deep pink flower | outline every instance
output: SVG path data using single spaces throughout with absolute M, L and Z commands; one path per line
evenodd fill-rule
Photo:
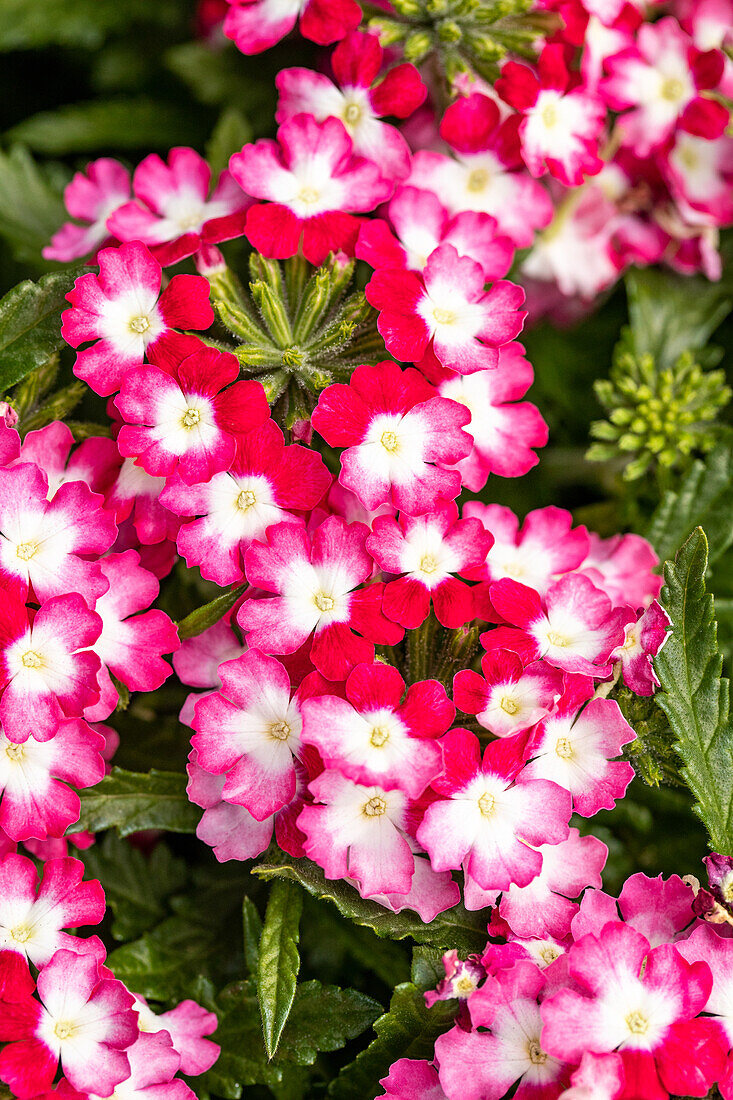
M 215 317 L 209 301 L 209 282 L 197 275 L 175 274 L 161 294 L 162 267 L 144 244 L 135 240 L 116 248 L 103 249 L 98 256 L 99 274 L 89 273 L 80 276 L 66 297 L 72 306 L 62 314 L 62 336 L 73 348 L 94 340 L 93 345 L 78 352 L 74 372 L 101 395 L 110 395 L 119 389 L 123 379 L 131 369 L 142 365 L 147 352 L 171 329 L 208 329 Z
M 530 728 L 550 713 L 563 691 L 563 677 L 559 671 L 541 660 L 525 665 L 517 655 L 509 650 L 495 650 L 485 654 L 481 659 L 482 676 L 471 669 L 460 670 L 454 677 L 453 695 L 456 706 L 464 712 L 477 715 L 479 723 L 496 736 L 506 737 Z
M 178 549 L 189 566 L 199 565 L 203 576 L 223 586 L 243 580 L 243 554 L 253 540 L 262 538 L 267 528 L 285 519 L 293 512 L 306 513 L 316 506 L 329 488 L 332 478 L 318 453 L 308 448 L 297 445 L 285 447 L 282 432 L 272 420 L 267 421 L 238 439 L 236 454 L 229 470 L 217 474 L 205 485 L 188 485 L 178 476 L 172 477 L 160 497 L 161 503 L 179 515 L 203 517 L 181 525 L 177 538 Z
M 129 1063 L 130 1075 L 116 1091 L 117 1096 L 134 1098 L 134 1100 L 196 1100 L 196 1095 L 185 1081 L 174 1075 L 182 1066 L 181 1059 L 168 1034 L 163 1031 L 156 1034 L 141 1033 L 132 1045 L 125 1052 Z M 96 1094 L 92 1094 L 89 1100 L 97 1100 Z
M 301 524 L 286 521 L 268 529 L 265 542 L 254 541 L 245 554 L 245 570 L 248 581 L 264 592 L 277 594 L 273 598 L 244 601 L 236 619 L 247 635 L 247 646 L 272 653 L 293 653 L 314 633 L 311 660 L 328 680 L 343 679 L 356 664 L 374 660 L 374 644 L 397 644 L 404 631 L 385 617 L 381 609 L 383 584 L 360 586 L 372 576 L 373 561 L 364 546 L 370 530 L 362 523 L 346 524 L 340 517 L 330 516 L 309 535 Z
M 724 1100 L 733 1099 L 733 1019 L 733 939 L 719 935 L 711 925 L 699 925 L 692 930 L 688 939 L 679 941 L 676 945 L 678 952 L 689 963 L 702 963 L 711 968 L 713 984 L 705 1009 L 720 1025 L 724 1046 L 729 1050 L 724 1074 L 716 1081 Z
M 647 609 L 640 614 L 638 620 L 627 625 L 624 642 L 612 654 L 612 659 L 620 660 L 622 666 L 624 683 L 639 696 L 652 696 L 659 685 L 654 669 L 654 659 L 662 647 L 667 637 L 670 624 L 669 617 L 655 599 Z
M 427 514 L 415 517 L 401 513 L 398 519 L 388 516 L 377 517 L 372 523 L 372 532 L 367 541 L 367 548 L 384 573 L 405 575 L 386 583 L 382 608 L 388 617 L 408 629 L 415 629 L 428 617 L 432 602 L 438 622 L 449 628 L 457 628 L 471 621 L 475 616 L 472 588 L 454 576 L 479 567 L 484 560 L 493 540 L 478 519 L 460 519 L 456 504 L 451 500 Z
M 468 256 L 460 256 L 452 244 L 441 244 L 429 257 L 422 273 L 397 269 L 380 268 L 375 272 L 366 288 L 367 299 L 380 312 L 378 327 L 388 349 L 398 360 L 420 364 L 424 357 L 430 365 L 433 361 L 460 374 L 495 368 L 499 363 L 499 348 L 514 340 L 522 329 L 526 313 L 519 308 L 524 301 L 524 292 L 520 287 L 506 280 L 497 281 L 487 293 L 482 268 Z
M 170 150 L 166 163 L 156 154 L 151 154 L 139 164 L 133 175 L 133 192 L 136 199 L 119 207 L 107 220 L 108 230 L 122 242 L 137 241 L 147 245 L 161 264 L 167 266 L 195 253 L 200 247 L 241 236 L 244 229 L 246 213 L 252 201 L 240 188 L 228 170 L 222 173 L 210 198 L 211 170 L 206 161 L 192 148 L 178 147 Z
M 45 427 L 28 433 L 23 441 L 17 461 L 21 463 L 35 463 L 43 472 L 48 480 L 48 498 L 52 499 L 59 487 L 67 482 L 84 481 L 93 493 L 105 494 L 113 483 L 121 465 L 121 459 L 114 440 L 104 437 L 88 437 L 75 446 L 71 430 L 62 421 L 54 421 Z
M 664 879 L 661 874 L 653 879 L 639 872 L 628 877 L 622 888 L 618 900 L 598 889 L 586 890 L 571 925 L 572 936 L 577 940 L 590 932 L 597 933 L 607 922 L 622 920 L 646 938 L 652 947 L 665 943 L 681 941 L 694 918 L 694 892 L 677 874 Z
M 21 743 L 32 737 L 39 741 L 46 741 L 53 737 L 64 718 L 80 717 L 86 708 L 99 700 L 99 689 L 96 679 L 100 666 L 99 658 L 91 649 L 102 631 L 102 620 L 77 593 L 54 597 L 46 601 L 30 620 L 26 607 L 10 592 L 4 592 L 0 607 L 0 719 L 5 733 L 11 741 Z
M 20 1098 L 31 1097 L 50 1088 L 59 1062 L 69 1083 L 79 1091 L 109 1093 L 130 1075 L 130 1064 L 124 1051 L 137 1039 L 138 1031 L 132 996 L 120 981 L 103 976 L 98 958 L 61 949 L 42 969 L 37 980 L 38 1001 L 27 993 L 12 1003 L 0 1003 L 0 1039 L 9 1040 L 0 1054 L 0 1076 Z
M 516 629 L 502 627 L 481 636 L 486 648 L 512 647 L 514 641 L 523 657 L 531 659 L 544 658 L 548 663 L 567 672 L 599 677 L 607 676 L 611 669 L 609 662 L 612 651 L 623 642 L 625 625 L 635 617 L 629 607 L 614 608 L 609 598 L 581 574 L 569 574 L 550 584 L 543 601 L 535 590 L 508 578 L 493 583 L 490 588 L 491 604 L 501 617 Z
M 623 112 L 617 124 L 626 143 L 630 145 L 637 156 L 644 157 L 664 144 L 678 128 L 709 140 L 721 136 L 728 122 L 730 112 L 720 103 L 699 93 L 717 87 L 723 72 L 723 56 L 718 50 L 700 51 L 671 15 L 653 23 L 644 23 L 639 29 L 634 43 L 605 62 L 609 75 L 600 83 L 600 90 L 613 110 Z
M 460 256 L 468 256 L 482 267 L 486 282 L 503 278 L 511 267 L 515 249 L 510 238 L 499 233 L 496 220 L 487 213 L 467 211 L 452 215 L 434 193 L 409 186 L 399 187 L 387 208 L 388 222 L 378 218 L 368 220 L 361 226 L 355 254 L 375 268 L 406 268 L 413 271 L 422 271 L 432 253 L 442 244 L 452 244 Z
M 392 1064 L 388 1075 L 380 1080 L 380 1084 L 384 1089 L 385 1100 L 447 1100 L 440 1084 L 437 1071 L 428 1061 L 402 1058 Z
M 720 1040 L 717 1024 L 708 1019 L 695 1019 L 707 1003 L 712 985 L 711 969 L 705 962 L 688 963 L 674 946 L 666 943 L 651 949 L 646 938 L 624 923 L 612 922 L 575 942 L 568 952 L 569 975 L 574 985 L 550 996 L 542 1005 L 544 1049 L 551 1053 L 578 1062 L 586 1051 L 599 1054 L 620 1050 L 625 1072 L 625 1096 L 665 1100 L 669 1093 L 681 1096 L 705 1096 L 724 1068 L 726 1051 Z
M 0 577 L 3 585 L 16 593 L 20 599 L 26 599 L 31 591 L 38 602 L 66 593 L 81 593 L 91 605 L 109 587 L 98 564 L 85 558 L 105 553 L 115 539 L 116 527 L 110 514 L 101 507 L 102 498 L 80 481 L 67 482 L 59 487 L 50 501 L 48 480 L 44 472 L 31 462 L 0 470 Z
M 407 182 L 415 187 L 434 192 L 445 207 L 453 214 L 469 211 L 486 213 L 496 218 L 499 232 L 508 236 L 518 249 L 530 246 L 536 230 L 546 227 L 553 218 L 554 208 L 549 195 L 542 185 L 529 176 L 523 166 L 518 135 L 519 118 L 515 116 L 502 121 L 497 105 L 489 96 L 474 92 L 460 98 L 447 109 L 440 126 L 440 135 L 454 150 L 454 157 L 422 150 L 414 154 L 411 174 Z
M 188 484 L 210 480 L 214 474 L 229 469 L 234 459 L 237 437 L 262 424 L 269 416 L 269 407 L 261 384 L 253 380 L 238 381 L 239 363 L 233 355 L 202 344 L 193 337 L 177 345 L 172 362 L 167 349 L 164 355 L 159 347 L 149 351 L 151 364 L 130 371 L 125 377 L 115 404 L 127 422 L 120 430 L 118 444 L 121 455 L 134 458 L 152 476 L 169 476 L 177 472 Z
M 65 720 L 59 724 L 51 740 L 41 742 L 31 737 L 22 744 L 11 742 L 0 729 L 0 826 L 14 841 L 26 841 L 30 839 L 60 838 L 79 818 L 80 802 L 79 795 L 66 784 L 79 788 L 94 786 L 105 775 L 105 763 L 102 753 L 105 747 L 104 739 L 82 720 Z
M 373 162 L 354 154 L 352 141 L 340 119 L 329 117 L 319 124 L 310 114 L 297 114 L 280 126 L 276 141 L 265 139 L 246 146 L 230 160 L 231 173 L 248 193 L 266 202 L 256 203 L 248 212 L 245 232 L 252 245 L 266 257 L 284 258 L 295 255 L 300 248 L 306 259 L 319 266 L 331 251 L 353 255 L 360 222 L 353 214 L 372 210 L 390 196 L 393 186 Z
M 450 727 L 455 711 L 442 685 L 434 680 L 415 682 L 408 688 L 396 668 L 380 663 L 358 665 L 346 680 L 345 699 L 331 694 L 323 694 L 306 699 L 302 704 L 303 722 L 302 740 L 317 748 L 327 768 L 334 768 L 358 784 L 377 784 L 388 789 L 401 788 L 411 799 L 417 799 L 441 769 L 443 759 L 436 740 Z
M 529 845 L 556 844 L 567 838 L 570 813 L 570 795 L 555 783 L 531 778 L 522 772 L 522 761 L 513 745 L 505 741 L 494 741 L 487 746 L 482 761 L 478 739 L 466 730 L 454 729 L 443 738 L 444 771 L 431 785 L 443 798 L 429 805 L 417 833 L 418 842 L 426 849 L 436 870 L 462 869 L 485 890 L 505 890 L 513 883 L 524 887 L 541 871 L 542 855 Z
M 103 663 L 97 677 L 100 690 L 100 702 L 85 710 L 85 718 L 90 721 L 100 721 L 109 716 L 117 705 L 118 692 L 111 679 L 110 673 L 131 691 L 153 691 L 160 687 L 172 673 L 171 667 L 162 657 L 177 650 L 179 644 L 176 626 L 162 610 L 147 610 L 158 596 L 159 584 L 155 576 L 140 565 L 139 554 L 132 549 L 120 554 L 111 554 L 100 561 L 103 574 L 109 582 L 109 590 L 96 601 L 95 610 L 102 620 L 102 632 L 92 648 Z
M 605 127 L 606 109 L 602 100 L 582 85 L 579 77 L 569 71 L 565 46 L 553 43 L 544 46 L 537 63 L 537 74 L 525 64 L 509 61 L 502 68 L 496 87 L 497 93 L 523 115 L 519 128 L 523 158 L 532 176 L 539 177 L 547 171 L 567 187 L 580 186 L 586 177 L 598 174 L 603 163 L 598 154 L 598 143 Z
M 340 484 L 352 490 L 367 509 L 374 510 L 386 502 L 412 515 L 432 511 L 441 501 L 453 499 L 460 492 L 460 473 L 444 467 L 465 457 L 471 449 L 471 438 L 461 429 L 470 418 L 469 412 L 458 404 L 440 397 L 419 372 L 413 368 L 402 369 L 392 362 L 383 362 L 373 366 L 358 366 L 347 385 L 334 383 L 323 391 L 312 417 L 313 425 L 330 446 L 347 448 L 341 456 Z
M 209 1069 L 218 1057 L 221 1047 L 206 1037 L 216 1030 L 218 1023 L 216 1014 L 207 1010 L 193 1000 L 184 1000 L 168 1011 L 159 1014 L 152 1011 L 142 997 L 136 997 L 134 1007 L 138 1017 L 139 1026 L 144 1033 L 164 1033 L 168 1036 L 179 1059 L 181 1072 L 188 1075 L 198 1075 Z
M 224 32 L 244 54 L 256 54 L 273 46 L 293 29 L 298 19 L 300 32 L 304 37 L 325 46 L 344 37 L 347 32 L 356 28 L 361 20 L 361 10 L 355 0 L 284 0 L 228 0 L 231 6 L 226 15 L 224 23 Z
M 424 101 L 427 91 L 416 68 L 408 63 L 395 66 L 376 84 L 385 55 L 376 35 L 352 30 L 338 45 L 330 58 L 336 84 L 323 74 L 304 68 L 282 69 L 275 78 L 280 97 L 275 117 L 279 124 L 300 113 L 311 114 L 319 123 L 332 116 L 341 119 L 352 141 L 355 153 L 376 163 L 386 178 L 400 179 L 409 174 L 410 154 L 406 140 L 395 127 L 379 121 L 382 116 L 408 118 Z
M 130 198 L 130 176 L 128 170 L 112 158 L 101 158 L 88 164 L 85 172 L 77 172 L 64 191 L 64 201 L 69 214 L 81 224 L 65 222 L 53 236 L 49 245 L 43 249 L 43 258 L 66 263 L 89 256 L 110 240 L 110 233 L 106 225 L 107 219 L 115 210 Z
M 160 496 L 167 483 L 165 477 L 154 477 L 138 466 L 133 458 L 128 457 L 123 460 L 116 479 L 107 494 L 105 505 L 114 513 L 116 521 L 120 525 L 131 516 L 130 523 L 139 542 L 145 546 L 153 546 L 175 538 L 180 525 L 180 519 L 160 503 Z
M 86 942 L 85 938 L 68 935 L 63 929 L 99 924 L 105 915 L 105 896 L 100 883 L 95 880 L 83 882 L 84 864 L 79 860 L 71 858 L 53 858 L 46 861 L 40 874 L 31 860 L 20 854 L 9 854 L 0 863 L 0 951 L 17 955 L 19 962 L 27 959 L 40 969 L 46 965 L 57 950 L 62 948 L 83 954 Z

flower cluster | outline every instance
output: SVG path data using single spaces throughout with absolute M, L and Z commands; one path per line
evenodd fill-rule
M 98 881 L 81 881 L 85 866 L 77 859 L 65 857 L 47 859 L 39 876 L 32 860 L 20 854 L 7 854 L 0 863 L 0 1042 L 0 1077 L 19 1099 L 52 1095 L 96 1099 L 113 1095 L 154 1095 L 165 1100 L 185 1100 L 196 1095 L 177 1074 L 200 1075 L 216 1061 L 220 1048 L 206 1037 L 216 1029 L 216 1016 L 189 999 L 168 1012 L 158 1015 L 114 977 L 107 966 L 104 945 L 98 936 L 71 935 L 65 930 L 100 924 L 105 912 L 105 895 Z M 52 1092 L 59 1067 L 63 1075 Z

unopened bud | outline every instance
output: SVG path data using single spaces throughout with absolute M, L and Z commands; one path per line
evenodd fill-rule
M 431 51 L 433 44 L 430 34 L 426 31 L 416 30 L 408 35 L 405 41 L 404 48 L 404 56 L 406 61 L 416 64 L 423 60 Z
M 214 275 L 223 273 L 226 269 L 226 262 L 222 253 L 216 246 L 208 244 L 203 244 L 194 255 L 194 263 L 199 274 L 205 277 L 209 278 Z

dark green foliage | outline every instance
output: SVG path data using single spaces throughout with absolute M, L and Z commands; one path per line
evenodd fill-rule
M 80 792 L 82 802 L 80 820 L 71 827 L 71 832 L 87 829 L 93 832 L 115 827 L 122 837 L 145 829 L 165 829 L 172 832 L 194 833 L 201 811 L 186 798 L 186 776 L 152 769 L 147 773 L 131 772 L 119 767 L 113 767 L 111 773 L 94 787 Z

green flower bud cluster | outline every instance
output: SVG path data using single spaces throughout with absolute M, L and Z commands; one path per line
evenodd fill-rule
M 353 288 L 355 262 L 331 256 L 317 270 L 300 256 L 280 262 L 253 253 L 249 260 L 250 280 L 246 290 L 232 270 L 224 266 L 208 274 L 212 303 L 219 320 L 241 343 L 231 349 L 239 360 L 244 374 L 257 377 L 264 386 L 270 405 L 276 405 L 279 418 L 289 429 L 298 420 L 309 418 L 320 391 L 333 382 L 347 382 L 357 364 L 378 362 L 386 356 L 384 343 L 376 327 L 376 314 L 362 291 Z
M 624 686 L 616 686 L 609 696 L 618 703 L 623 715 L 636 733 L 636 739 L 625 746 L 624 755 L 647 785 L 654 787 L 661 785 L 684 786 L 679 769 L 679 758 L 674 748 L 675 739 L 665 715 L 652 696 L 640 697 Z
M 682 471 L 689 466 L 690 456 L 708 452 L 715 445 L 720 433 L 718 415 L 731 399 L 731 389 L 726 385 L 724 370 L 704 370 L 691 352 L 682 353 L 671 368 L 659 370 L 651 354 L 635 355 L 625 343 L 617 354 L 610 378 L 596 381 L 595 390 L 598 399 L 608 413 L 607 418 L 591 424 L 591 436 L 596 440 L 586 453 L 590 461 L 624 460 L 623 479 L 634 482 L 648 474 L 663 475 L 665 471 Z
M 463 74 L 476 75 L 490 81 L 496 80 L 501 62 L 510 53 L 532 57 L 536 54 L 535 44 L 538 37 L 551 32 L 554 18 L 550 13 L 531 11 L 534 0 L 413 0 L 393 0 L 394 15 L 387 16 L 379 8 L 369 22 L 369 29 L 378 32 L 383 45 L 401 44 L 405 60 L 418 64 L 430 57 L 435 57 L 449 87 Z

